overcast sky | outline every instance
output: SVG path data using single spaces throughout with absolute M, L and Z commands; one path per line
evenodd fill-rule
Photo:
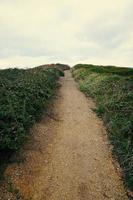
M 129 66 L 133 66 L 133 0 L 0 0 L 0 68 L 5 67 L 31 67 L 42 64 L 57 62 L 66 63 L 72 65 L 79 63 L 88 63 L 108 65 Z

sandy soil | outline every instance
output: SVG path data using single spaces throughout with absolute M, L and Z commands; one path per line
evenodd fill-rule
M 13 162 L 7 168 L 5 172 L 5 177 L 10 178 L 14 188 L 17 189 L 24 199 L 41 200 L 126 200 L 128 199 L 125 193 L 122 181 L 116 168 L 110 152 L 107 138 L 105 128 L 100 120 L 91 109 L 94 105 L 91 99 L 87 100 L 85 96 L 78 90 L 74 81 L 69 71 L 67 71 L 65 78 L 61 78 L 61 86 L 58 97 L 55 101 L 49 116 L 43 118 L 40 123 L 36 124 L 31 131 L 30 139 L 20 152 L 12 158 Z M 14 197 L 10 197 L 10 199 L 14 199 Z

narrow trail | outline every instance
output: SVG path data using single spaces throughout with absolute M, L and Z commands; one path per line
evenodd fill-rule
M 61 87 L 59 92 L 59 96 L 54 103 L 54 117 L 44 117 L 41 122 L 35 125 L 31 131 L 31 138 L 17 156 L 24 162 L 10 164 L 5 172 L 5 176 L 10 176 L 13 183 L 23 195 L 25 199 L 40 200 L 126 200 L 128 199 L 125 193 L 123 185 L 118 173 L 113 164 L 113 160 L 108 146 L 108 142 L 105 129 L 102 123 L 91 109 L 94 105 L 92 101 L 87 99 L 77 88 L 75 83 L 68 70 L 65 77 L 61 79 Z

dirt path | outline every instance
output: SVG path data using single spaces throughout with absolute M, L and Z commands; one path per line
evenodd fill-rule
M 27 199 L 31 198 L 33 200 L 109 200 L 126 200 L 127 198 L 120 178 L 113 164 L 112 158 L 109 149 L 105 130 L 101 122 L 92 111 L 91 108 L 94 106 L 92 100 L 87 100 L 85 96 L 76 88 L 76 84 L 71 76 L 69 70 L 61 81 L 62 86 L 59 93 L 59 98 L 56 99 L 54 105 L 54 118 L 45 117 L 41 122 L 34 126 L 31 132 L 32 138 L 25 146 L 23 150 L 15 157 L 25 161 L 22 162 L 10 164 L 6 171 L 6 177 L 10 177 L 15 188 L 18 188 L 20 193 Z

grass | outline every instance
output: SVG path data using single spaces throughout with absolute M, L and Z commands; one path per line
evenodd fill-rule
M 73 67 L 72 72 L 75 79 L 79 84 L 79 89 L 87 95 L 92 97 L 95 101 L 97 105 L 95 111 L 100 118 L 101 116 L 106 126 L 108 131 L 109 137 L 113 145 L 113 151 L 114 155 L 116 155 L 119 162 L 123 170 L 126 186 L 133 190 L 133 69 L 127 68 L 120 68 L 111 66 L 107 66 L 85 65 L 80 64 Z

